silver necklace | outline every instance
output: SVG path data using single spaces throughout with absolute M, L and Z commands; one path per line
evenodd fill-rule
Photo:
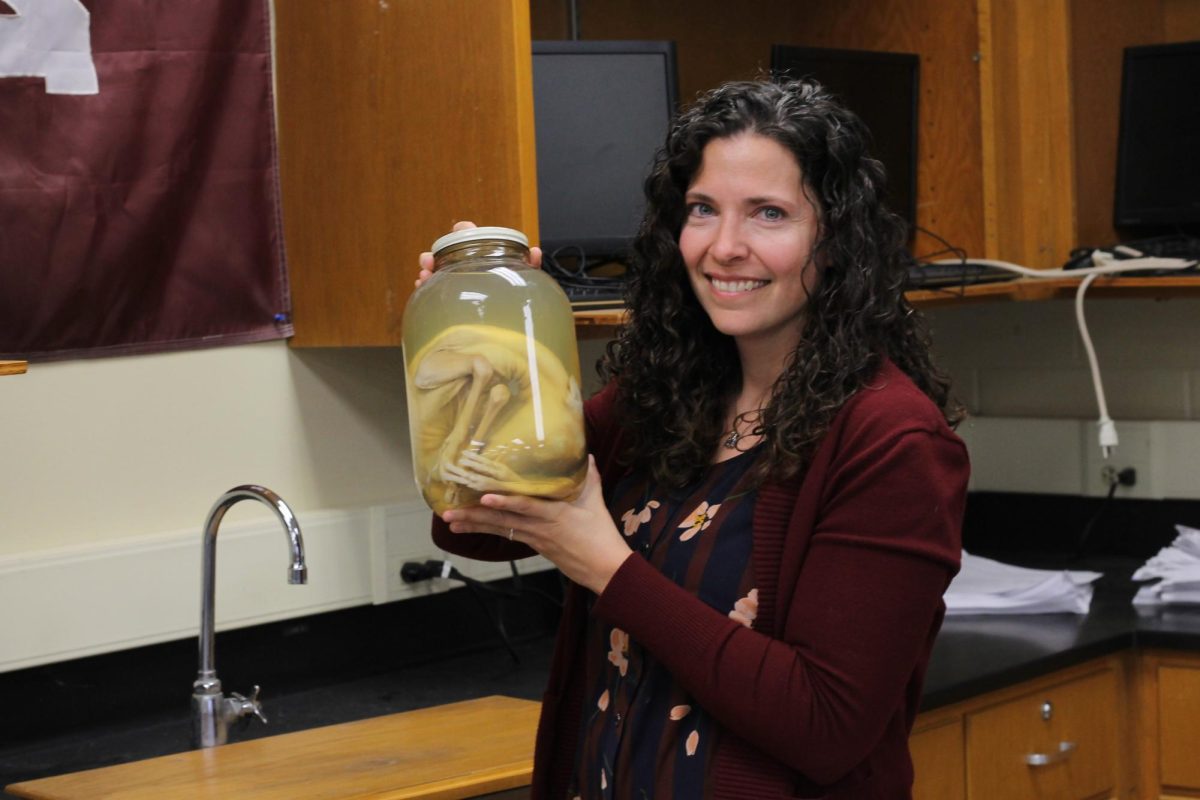
M 721 442 L 726 449 L 737 450 L 739 442 L 743 435 L 739 432 L 738 427 L 739 421 L 743 421 L 751 424 L 751 431 L 746 435 L 752 435 L 756 432 L 754 428 L 761 418 L 762 409 L 760 408 L 735 416 L 733 423 L 733 429 L 727 437 Z

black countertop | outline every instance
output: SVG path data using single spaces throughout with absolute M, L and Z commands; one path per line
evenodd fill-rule
M 1200 651 L 1200 607 L 1169 607 L 1141 612 L 1130 604 L 1136 588 L 1129 577 L 1140 562 L 1127 559 L 1102 559 L 1069 568 L 1101 571 L 1089 614 L 986 615 L 948 616 L 936 642 L 926 680 L 922 710 L 927 711 L 1135 646 Z M 521 664 L 516 664 L 505 650 L 497 649 L 328 685 L 314 685 L 283 695 L 266 695 L 265 704 L 272 721 L 269 726 L 254 725 L 230 736 L 232 742 L 495 694 L 539 699 L 549 666 L 553 638 L 547 635 L 517 645 Z M 44 739 L 0 748 L 0 788 L 9 783 L 179 752 L 189 748 L 190 723 L 185 702 L 179 709 L 107 726 L 99 725 Z M 1066 564 L 1014 558 L 1025 566 L 1066 568 Z
M 1097 581 L 1089 613 L 970 615 L 947 616 L 936 641 L 926 680 L 921 710 L 931 710 L 1132 647 L 1200 650 L 1200 607 L 1171 606 L 1148 609 L 1131 605 L 1138 586 L 1129 578 L 1141 562 L 1128 559 L 1114 558 L 1069 564 L 1069 569 L 1088 569 L 1104 573 Z M 1068 568 L 1067 564 L 1041 558 L 1012 558 L 1013 563 L 1040 568 Z

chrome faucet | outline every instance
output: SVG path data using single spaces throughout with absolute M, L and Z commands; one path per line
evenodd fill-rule
M 303 584 L 307 582 L 307 570 L 300 527 L 288 505 L 273 491 L 257 485 L 242 485 L 225 492 L 212 507 L 205 524 L 203 538 L 201 620 L 199 639 L 199 673 L 193 685 L 192 708 L 194 745 L 198 747 L 210 747 L 226 743 L 230 723 L 252 714 L 267 723 L 258 697 L 259 687 L 255 686 L 249 699 L 237 693 L 225 697 L 216 674 L 214 649 L 215 635 L 214 626 L 216 542 L 219 525 L 227 510 L 236 503 L 245 499 L 259 500 L 274 510 L 287 532 L 291 557 L 288 574 L 288 584 Z

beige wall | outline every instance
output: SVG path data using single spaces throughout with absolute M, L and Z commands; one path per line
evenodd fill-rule
M 28 373 L 0 381 L 0 556 L 200 527 L 212 503 L 224 490 L 241 483 L 256 482 L 274 489 L 299 512 L 416 498 L 410 469 L 399 350 L 365 349 L 294 351 L 281 342 L 180 353 L 30 365 Z M 230 512 L 230 519 L 260 513 L 244 502 Z
M 1096 298 L 1085 303 L 1086 317 L 1096 350 L 1110 416 L 1115 420 L 1120 444 L 1107 460 L 1098 449 L 1098 406 L 1071 300 L 987 303 L 938 308 L 929 313 L 938 359 L 954 378 L 958 395 L 972 414 L 959 429 L 971 450 L 974 489 L 1104 496 L 1109 486 L 1100 478 L 1104 467 L 1134 467 L 1139 474 L 1136 487 L 1120 489 L 1120 497 L 1200 499 L 1200 299 L 1180 297 L 1164 301 Z M 1179 520 L 1196 526 L 1200 519 Z
M 1073 303 L 1069 300 L 1017 303 L 983 303 L 928 310 L 939 360 L 955 378 L 960 397 L 973 413 L 985 416 L 1096 418 L 1097 412 L 1086 355 L 1076 327 Z M 1087 298 L 1085 313 L 1103 375 L 1110 415 L 1117 420 L 1200 420 L 1200 298 L 1160 300 Z
M 0 556 L 200 527 L 211 504 L 222 491 L 241 482 L 258 482 L 277 490 L 298 512 L 414 501 L 398 349 L 291 350 L 280 342 L 182 353 L 32 365 L 27 374 L 0 379 Z M 962 398 L 977 416 L 1095 419 L 1096 409 L 1089 374 L 1069 301 L 969 305 L 928 311 L 939 358 L 955 377 Z M 1200 420 L 1200 298 L 1179 298 L 1167 301 L 1096 299 L 1087 306 L 1113 418 L 1120 420 Z M 584 370 L 589 376 L 602 342 L 587 342 L 584 349 Z M 239 506 L 237 514 L 258 513 Z
M 221 629 L 452 588 L 448 585 L 404 586 L 396 576 L 403 560 L 445 557 L 429 543 L 427 512 L 416 494 L 411 474 L 398 349 L 293 350 L 281 342 L 173 354 L 31 365 L 28 374 L 0 378 L 0 647 L 0 671 L 194 635 L 198 619 L 200 530 L 217 495 L 238 483 L 258 482 L 276 490 L 295 508 L 310 549 L 310 586 L 286 586 L 284 544 L 272 517 L 254 503 L 238 503 L 225 518 L 218 562 L 218 625 Z M 983 304 L 939 309 L 930 314 L 941 360 L 953 371 L 975 416 L 960 429 L 972 452 L 974 489 L 1104 494 L 1094 440 L 1095 404 L 1069 301 Z M 1129 496 L 1200 498 L 1200 299 L 1100 300 L 1089 304 L 1089 314 L 1121 443 L 1114 464 L 1137 466 L 1142 479 Z M 503 576 L 491 565 L 458 561 L 459 568 L 483 580 Z M 591 340 L 581 347 L 587 377 L 604 342 Z

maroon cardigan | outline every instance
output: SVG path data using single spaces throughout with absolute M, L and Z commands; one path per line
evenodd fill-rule
M 753 556 L 760 610 L 751 630 L 678 587 L 636 554 L 628 557 L 594 605 L 593 612 L 647 648 L 724 728 L 713 767 L 715 798 L 809 798 L 879 800 L 911 797 L 912 769 L 906 741 L 917 711 L 927 662 L 944 613 L 942 594 L 959 567 L 961 526 L 969 467 L 965 449 L 930 400 L 888 360 L 871 383 L 851 398 L 837 416 L 802 479 L 767 483 L 760 488 L 753 519 Z M 583 692 L 587 591 L 572 583 L 567 595 L 536 741 L 533 798 L 563 798 L 573 769 Z M 585 405 L 588 439 L 607 487 L 624 471 L 617 461 L 623 438 L 613 410 L 615 387 L 609 386 Z M 453 534 L 435 518 L 433 540 L 444 550 L 486 560 L 509 560 L 533 554 L 528 547 L 489 535 Z

